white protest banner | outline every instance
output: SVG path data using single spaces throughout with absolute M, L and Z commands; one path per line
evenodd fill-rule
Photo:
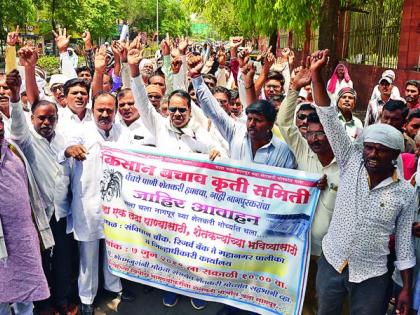
M 106 146 L 102 151 L 104 175 L 101 185 L 103 202 L 104 224 L 109 265 L 112 273 L 127 279 L 196 298 L 223 303 L 262 314 L 300 314 L 305 290 L 309 248 L 308 233 L 319 194 L 316 183 L 320 176 L 291 170 L 230 160 L 209 162 L 204 155 L 177 155 L 169 156 L 150 149 L 127 151 Z

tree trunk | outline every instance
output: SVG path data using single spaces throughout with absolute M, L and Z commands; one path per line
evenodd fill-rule
M 330 75 L 338 62 L 336 51 L 337 41 L 339 13 L 340 7 L 340 0 L 324 0 L 321 6 L 320 15 L 319 37 L 318 42 L 318 49 L 329 49 L 330 53 L 330 60 L 328 70 L 328 75 Z
M 277 43 L 277 39 L 278 33 L 276 30 L 275 32 L 271 33 L 269 40 L 269 46 L 273 47 L 271 48 L 271 52 L 276 56 Z

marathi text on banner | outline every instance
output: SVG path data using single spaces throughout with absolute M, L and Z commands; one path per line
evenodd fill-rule
M 104 171 L 101 187 L 103 202 L 104 224 L 109 266 L 113 273 L 124 278 L 196 298 L 223 303 L 262 314 L 301 314 L 308 262 L 308 233 L 319 193 L 316 187 L 317 175 L 256 164 L 245 164 L 235 161 L 208 162 L 201 156 L 168 156 L 149 149 L 142 151 L 126 151 L 105 146 L 102 151 Z

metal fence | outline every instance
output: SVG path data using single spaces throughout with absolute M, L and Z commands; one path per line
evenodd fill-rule
M 351 63 L 372 65 L 390 68 L 396 68 L 398 60 L 399 41 L 400 35 L 400 28 L 402 12 L 403 0 L 383 0 L 368 4 L 359 9 L 361 12 L 353 12 L 346 14 L 346 18 L 350 18 L 350 24 L 349 31 L 344 34 L 343 46 L 346 60 Z

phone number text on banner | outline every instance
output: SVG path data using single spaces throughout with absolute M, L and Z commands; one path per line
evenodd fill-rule
M 319 176 L 292 170 L 228 160 L 209 162 L 204 155 L 177 155 L 169 156 L 147 148 L 140 151 L 128 151 L 113 147 L 104 147 L 102 151 L 103 165 L 103 178 L 101 182 L 105 232 L 108 260 L 111 271 L 120 277 L 192 297 L 226 304 L 262 314 L 301 314 L 308 264 L 309 230 L 319 194 L 316 184 Z

